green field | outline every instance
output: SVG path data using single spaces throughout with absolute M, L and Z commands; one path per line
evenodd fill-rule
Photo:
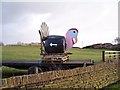
M 40 46 L 3 46 L 2 49 L 2 60 L 40 60 Z M 67 52 L 71 52 L 72 54 L 70 56 L 70 60 L 86 60 L 90 59 L 94 60 L 95 63 L 100 63 L 102 59 L 102 53 L 103 49 L 84 49 L 76 48 L 73 48 Z M 2 70 L 3 78 L 11 76 L 14 76 L 14 73 L 20 74 L 23 73 L 27 73 L 27 71 L 26 70 L 22 70 L 6 67 L 4 67 L 3 65 Z M 112 86 L 115 87 L 116 87 L 116 85 Z M 120 86 L 118 83 L 118 87 Z
M 40 60 L 40 47 L 38 46 L 6 46 L 2 47 L 2 60 Z M 89 59 L 91 59 L 95 61 L 96 62 L 100 62 L 102 58 L 102 49 L 84 49 L 76 48 L 73 48 L 67 52 L 71 52 L 72 54 L 71 56 L 70 54 L 70 59 L 73 60 Z
M 70 55 L 70 59 L 73 60 L 88 60 L 89 59 L 94 60 L 95 63 L 100 62 L 101 62 L 102 58 L 102 51 L 104 50 L 100 49 L 81 49 L 77 48 L 73 48 L 69 51 L 73 53 L 74 54 Z
M 2 49 L 2 60 L 37 60 L 35 59 L 39 60 L 40 58 L 40 50 L 38 46 L 3 46 Z

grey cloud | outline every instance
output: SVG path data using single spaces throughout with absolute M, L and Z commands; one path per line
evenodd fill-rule
M 3 23 L 4 24 L 18 21 L 21 16 L 25 14 L 34 13 L 41 13 L 41 14 L 43 13 L 47 13 L 52 12 L 50 13 L 59 12 L 63 6 L 64 5 L 66 4 L 64 3 L 58 3 L 44 2 L 46 3 L 40 2 L 4 2 L 2 5 L 2 11 L 3 21 L 2 19 Z

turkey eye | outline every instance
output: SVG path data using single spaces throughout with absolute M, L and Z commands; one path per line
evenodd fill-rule
M 75 31 L 72 32 L 75 33 Z

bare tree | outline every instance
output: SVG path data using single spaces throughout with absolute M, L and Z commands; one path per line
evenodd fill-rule
M 115 40 L 116 43 L 119 44 L 120 44 L 120 37 L 117 37 Z
M 117 37 L 115 40 L 115 41 L 117 44 L 117 48 L 116 48 L 119 52 L 120 48 L 120 37 Z

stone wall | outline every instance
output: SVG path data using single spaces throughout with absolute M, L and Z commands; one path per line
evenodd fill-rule
M 110 84 L 114 83 L 119 80 L 117 79 L 119 78 L 117 72 L 117 62 L 103 62 L 105 63 L 98 64 L 91 66 L 85 67 L 81 67 L 73 69 L 65 70 L 53 71 L 45 72 L 37 74 L 26 75 L 11 77 L 0 80 L 2 81 L 2 84 L 1 89 L 6 88 L 20 87 L 25 86 L 26 88 L 30 87 L 31 84 L 33 88 L 39 88 L 43 87 L 50 88 L 67 88 L 71 87 L 75 88 L 102 88 Z

